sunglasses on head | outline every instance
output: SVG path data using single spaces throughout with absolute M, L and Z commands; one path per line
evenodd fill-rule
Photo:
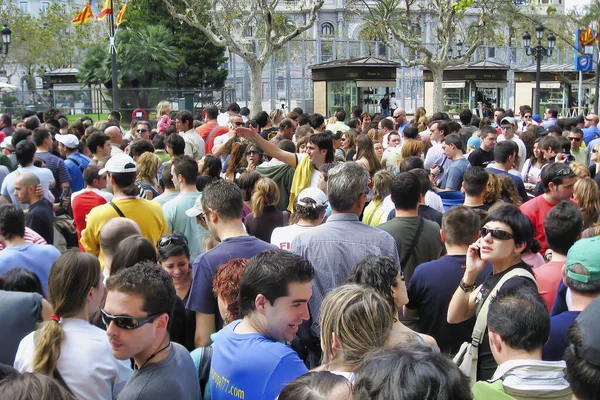
M 181 235 L 169 235 L 161 238 L 159 240 L 157 244 L 157 247 L 161 248 L 173 244 L 184 245 L 188 245 L 188 241 L 186 237 Z
M 574 175 L 574 174 L 571 168 L 567 166 L 566 168 L 561 169 L 556 172 L 556 177 L 560 177 Z
M 109 314 L 102 309 L 101 308 L 102 320 L 106 327 L 108 328 L 111 323 L 114 323 L 118 328 L 126 330 L 132 330 L 136 329 L 149 322 L 153 322 L 157 318 L 164 313 L 155 314 L 145 318 L 136 318 L 129 316 L 114 316 Z
M 494 238 L 500 240 L 509 240 L 514 238 L 514 236 L 510 233 L 506 231 L 499 229 L 493 229 L 485 228 L 485 227 L 480 229 L 481 237 L 485 237 L 489 234 L 491 234 L 492 238 Z

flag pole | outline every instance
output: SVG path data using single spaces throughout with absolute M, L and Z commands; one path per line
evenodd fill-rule
M 112 83 L 112 91 L 113 111 L 119 111 L 118 90 L 118 73 L 116 59 L 115 29 L 114 10 L 114 5 L 113 0 L 110 0 L 110 8 L 111 12 L 109 16 L 109 26 L 110 34 L 109 41 L 110 39 L 111 61 Z

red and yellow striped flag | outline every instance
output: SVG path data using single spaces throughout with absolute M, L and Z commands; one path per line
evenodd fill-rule
M 127 8 L 128 2 L 126 2 L 121 9 L 117 15 L 115 24 L 118 26 L 123 22 L 125 13 Z
M 90 20 L 93 19 L 94 16 L 91 9 L 91 2 L 88 2 L 85 6 L 76 16 L 73 20 L 74 25 L 78 25 L 84 23 L 85 23 Z
M 105 2 L 104 6 L 98 15 L 96 19 L 96 21 L 100 21 L 105 19 L 107 15 L 112 14 L 112 10 L 110 7 L 110 0 L 105 0 Z

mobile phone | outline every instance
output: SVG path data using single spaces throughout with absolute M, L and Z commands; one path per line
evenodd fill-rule
M 477 257 L 481 259 L 481 250 L 478 248 L 476 251 Z

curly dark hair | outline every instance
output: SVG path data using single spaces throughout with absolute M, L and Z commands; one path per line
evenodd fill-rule
M 397 283 L 397 278 L 399 271 L 396 261 L 391 256 L 378 256 L 376 257 L 368 257 L 356 263 L 352 269 L 348 279 L 348 283 L 354 283 L 367 286 L 374 289 L 380 294 L 392 305 L 393 309 L 397 308 L 391 291 L 391 287 L 396 287 Z

